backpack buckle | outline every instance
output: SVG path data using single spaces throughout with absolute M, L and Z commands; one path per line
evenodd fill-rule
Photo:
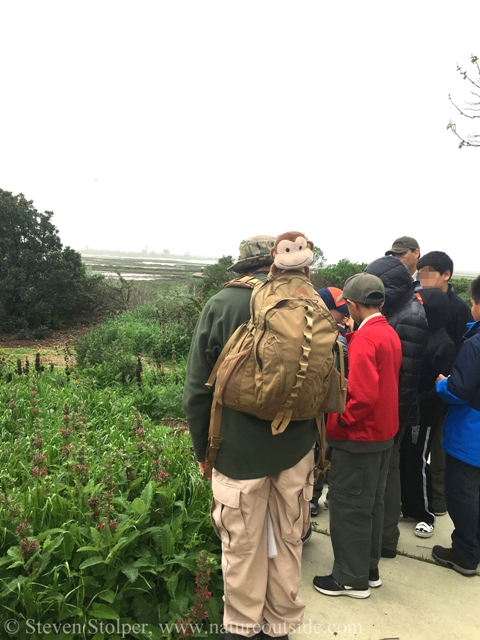
M 218 451 L 220 447 L 220 444 L 223 439 L 222 437 L 218 436 L 212 436 L 209 438 L 208 445 L 210 450 L 212 449 Z

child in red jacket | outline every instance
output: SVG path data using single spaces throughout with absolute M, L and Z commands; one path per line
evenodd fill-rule
M 327 442 L 333 448 L 329 482 L 330 532 L 334 556 L 332 575 L 314 577 L 313 583 L 316 589 L 327 596 L 345 595 L 357 598 L 370 597 L 369 587 L 378 587 L 382 584 L 378 572 L 383 526 L 383 499 L 391 449 L 399 425 L 398 410 L 398 380 L 402 357 L 401 344 L 397 334 L 380 312 L 385 296 L 384 286 L 380 278 L 371 274 L 363 273 L 351 277 L 345 282 L 342 298 L 346 300 L 351 317 L 359 326 L 358 330 L 348 335 L 349 369 L 347 400 L 343 414 L 330 414 L 327 423 Z

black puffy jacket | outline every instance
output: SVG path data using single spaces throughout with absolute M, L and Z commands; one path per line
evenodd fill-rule
M 400 431 L 407 426 L 419 425 L 418 388 L 423 354 L 427 343 L 428 335 L 428 326 L 425 312 L 421 303 L 414 293 L 414 283 L 407 268 L 398 258 L 391 256 L 385 256 L 370 263 L 366 268 L 366 272 L 380 277 L 384 285 L 386 297 L 382 312 L 391 326 L 395 329 L 400 339 L 402 347 L 402 362 L 399 381 L 399 425 Z

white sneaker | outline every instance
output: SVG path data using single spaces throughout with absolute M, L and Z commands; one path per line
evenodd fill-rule
M 414 532 L 416 536 L 423 538 L 428 538 L 432 536 L 434 532 L 434 524 L 429 524 L 425 522 L 418 522 L 415 528 Z

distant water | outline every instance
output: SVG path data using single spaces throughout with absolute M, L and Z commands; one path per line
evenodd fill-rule
M 454 272 L 453 277 L 456 278 L 466 278 L 473 279 L 480 275 L 480 269 L 477 271 L 466 271 L 458 270 L 454 269 Z

